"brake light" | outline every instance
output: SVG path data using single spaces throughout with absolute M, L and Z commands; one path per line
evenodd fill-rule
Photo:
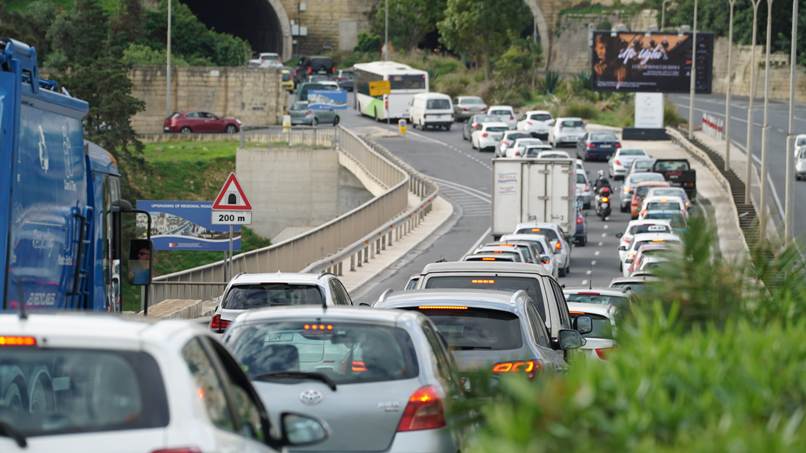
M 481 126 L 477 123 L 473 123 L 472 126 L 473 129 L 477 129 Z
M 584 190 L 587 192 L 591 190 L 591 188 L 589 184 L 587 182 L 584 187 L 586 188 Z
M 594 144 L 592 143 L 588 143 L 587 146 L 588 149 L 592 149 L 594 146 Z
M 484 257 L 483 256 L 482 261 L 496 261 L 496 258 L 492 257 Z
M 28 347 L 37 346 L 37 341 L 35 337 L 31 336 L 0 336 L 0 347 Z
M 607 360 L 607 356 L 611 351 L 612 348 L 595 348 L 594 350 L 596 354 L 599 358 L 603 360 Z
M 210 329 L 218 333 L 222 333 L 228 328 L 232 321 L 222 319 L 220 314 L 216 314 L 211 318 L 210 325 Z
M 488 137 L 488 133 L 486 132 L 484 132 L 480 135 L 485 138 Z
M 534 125 L 533 124 L 533 122 L 529 120 L 528 119 L 527 124 L 530 126 Z
M 356 360 L 352 361 L 352 372 L 356 373 L 360 373 L 368 371 L 367 370 L 365 363 L 366 362 L 360 361 L 354 361 Z
M 313 70 L 312 71 L 312 66 L 311 68 L 310 66 L 306 68 L 306 72 L 308 75 L 312 74 Z
M 576 223 L 577 224 L 583 224 L 584 220 L 582 216 L 577 216 Z
M 493 374 L 526 373 L 530 379 L 534 378 L 537 372 L 541 370 L 542 366 L 541 363 L 535 360 L 524 360 L 520 361 L 516 361 L 500 362 L 493 365 L 492 370 Z
M 397 432 L 403 432 L 442 428 L 446 425 L 442 401 L 440 397 L 432 386 L 424 386 L 412 394 L 410 398 L 398 425 Z
M 496 281 L 493 279 L 473 279 L 472 281 L 471 279 L 471 284 L 495 284 Z
M 466 310 L 469 308 L 466 306 L 460 306 L 440 305 L 423 305 L 418 307 L 419 310 Z
M 601 294 L 598 292 L 578 292 L 577 295 L 590 296 L 598 296 Z
M 621 148 L 621 146 L 622 146 L 620 142 L 616 142 L 615 144 L 615 148 Z
M 332 331 L 333 329 L 333 325 L 331 324 L 319 324 L 313 323 L 315 324 L 304 324 L 304 330 L 309 331 Z
M 621 166 L 622 164 L 620 160 L 618 159 L 616 159 L 615 162 L 615 164 Z
M 164 449 L 152 450 L 151 453 L 201 453 L 201 450 L 196 447 L 179 447 L 175 448 L 168 448 Z

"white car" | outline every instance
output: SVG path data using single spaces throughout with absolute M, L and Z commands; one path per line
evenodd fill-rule
M 576 161 L 576 169 L 579 170 L 585 171 L 587 175 L 586 169 L 585 169 L 583 160 L 577 158 Z
M 517 123 L 516 117 L 512 106 L 504 105 L 495 105 L 488 108 L 487 113 L 489 115 L 498 116 L 502 122 L 506 123 L 509 129 L 516 129 Z
M 612 305 L 568 302 L 567 304 L 571 318 L 574 320 L 579 316 L 586 315 L 592 319 L 592 331 L 583 335 L 587 341 L 579 350 L 590 358 L 598 360 L 606 360 L 607 354 L 611 352 L 617 345 L 615 339 L 616 325 L 615 321 L 617 308 Z
M 661 244 L 672 245 L 681 243 L 679 236 L 671 233 L 644 233 L 635 235 L 630 245 L 623 255 L 620 252 L 620 256 L 623 256 L 622 260 L 622 271 L 625 275 L 623 276 L 629 276 L 628 273 L 629 266 L 636 254 L 644 244 Z
M 644 272 L 653 273 L 653 271 L 664 264 L 670 262 L 669 258 L 664 256 L 648 255 L 643 255 L 639 260 L 638 269 L 629 276 L 635 276 L 639 273 Z
M 541 262 L 544 272 L 556 278 L 558 277 L 558 268 L 555 264 L 555 260 L 551 251 L 552 249 L 545 236 L 537 234 L 510 234 L 508 235 L 504 235 L 499 239 L 502 241 L 520 241 L 532 243 L 536 247 L 541 258 Z M 548 260 L 544 260 L 545 256 L 549 258 Z
M 562 117 L 555 120 L 554 124 L 550 130 L 549 137 L 549 141 L 554 147 L 558 147 L 566 145 L 571 145 L 576 146 L 577 142 L 585 135 L 586 131 L 584 122 L 581 118 L 571 117 Z
M 651 157 L 644 150 L 635 148 L 619 148 L 611 158 L 608 163 L 609 169 L 609 175 L 611 179 L 622 179 L 626 176 L 634 161 L 640 159 L 647 159 Z
M 473 131 L 471 138 L 472 148 L 480 151 L 489 150 L 495 150 L 502 138 L 504 133 L 509 129 L 506 123 L 500 122 L 492 122 L 488 123 L 483 123 L 481 129 Z
M 590 209 L 594 196 L 593 190 L 586 173 L 584 170 L 576 169 L 576 199 L 581 201 L 583 205 L 583 209 Z
M 509 130 L 505 132 L 499 145 L 496 149 L 495 157 L 506 157 L 507 153 L 507 150 L 515 144 L 516 140 L 523 138 L 531 138 L 530 134 L 521 131 L 513 130 Z
M 537 156 L 538 159 L 571 159 L 568 153 L 564 151 L 550 150 L 546 150 L 540 152 Z M 551 145 L 544 145 L 547 146 Z
M 640 211 L 639 216 L 643 217 L 647 212 L 662 211 L 679 211 L 684 218 L 688 218 L 688 211 L 686 203 L 682 198 L 674 196 L 648 196 L 644 198 Z
M 521 155 L 515 157 L 530 159 L 539 159 L 544 153 L 553 151 L 551 145 L 545 144 L 540 144 L 538 145 L 529 145 L 523 150 Z M 515 153 L 519 153 L 521 151 L 516 150 Z M 553 157 L 542 157 L 546 159 Z
M 521 118 L 516 127 L 518 130 L 530 133 L 533 137 L 540 138 L 547 141 L 553 120 L 551 113 L 547 111 L 527 111 Z
M 672 234 L 673 232 L 669 220 L 663 220 L 658 219 L 654 220 L 632 220 L 628 223 L 624 233 L 616 234 L 620 241 L 618 248 L 619 256 L 620 268 L 626 257 L 627 252 L 632 242 L 634 236 L 640 234 L 652 233 L 657 234 Z
M 564 233 L 558 225 L 550 223 L 538 222 L 518 223 L 513 234 L 530 234 L 541 235 L 545 237 L 553 253 L 556 260 L 555 264 L 558 268 L 558 276 L 565 276 L 570 273 L 571 259 L 571 245 L 566 241 Z
M 527 148 L 545 144 L 540 139 L 532 138 L 520 138 L 515 140 L 515 143 L 509 147 L 507 149 L 505 157 L 512 158 L 522 158 L 525 154 Z
M 236 452 L 267 453 L 281 451 L 287 446 L 303 446 L 324 441 L 328 436 L 328 428 L 318 420 L 304 415 L 287 413 L 280 415 L 280 426 L 272 429 L 267 409 L 238 362 L 214 336 L 196 323 L 176 320 L 153 322 L 89 313 L 29 314 L 25 320 L 15 313 L 0 314 L 0 403 L 0 451 L 42 453 L 65 452 Z
M 806 178 L 806 146 L 801 146 L 796 150 L 795 155 L 795 176 L 796 180 L 801 180 Z M 806 139 L 806 136 L 803 137 Z

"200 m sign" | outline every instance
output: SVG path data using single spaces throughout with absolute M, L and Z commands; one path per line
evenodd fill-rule
M 252 219 L 252 215 L 251 211 L 212 211 L 212 224 L 217 225 L 246 225 L 251 224 Z

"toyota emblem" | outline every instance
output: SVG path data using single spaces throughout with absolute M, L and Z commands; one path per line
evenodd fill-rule
M 300 394 L 299 398 L 302 403 L 306 405 L 315 405 L 320 403 L 323 398 L 322 393 L 314 389 L 310 389 L 305 391 Z

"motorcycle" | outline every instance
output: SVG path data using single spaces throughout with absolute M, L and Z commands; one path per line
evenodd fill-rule
M 610 191 L 606 190 L 603 190 L 598 193 L 595 211 L 597 215 L 603 220 L 601 221 L 606 221 L 607 217 L 611 214 L 610 199 Z

